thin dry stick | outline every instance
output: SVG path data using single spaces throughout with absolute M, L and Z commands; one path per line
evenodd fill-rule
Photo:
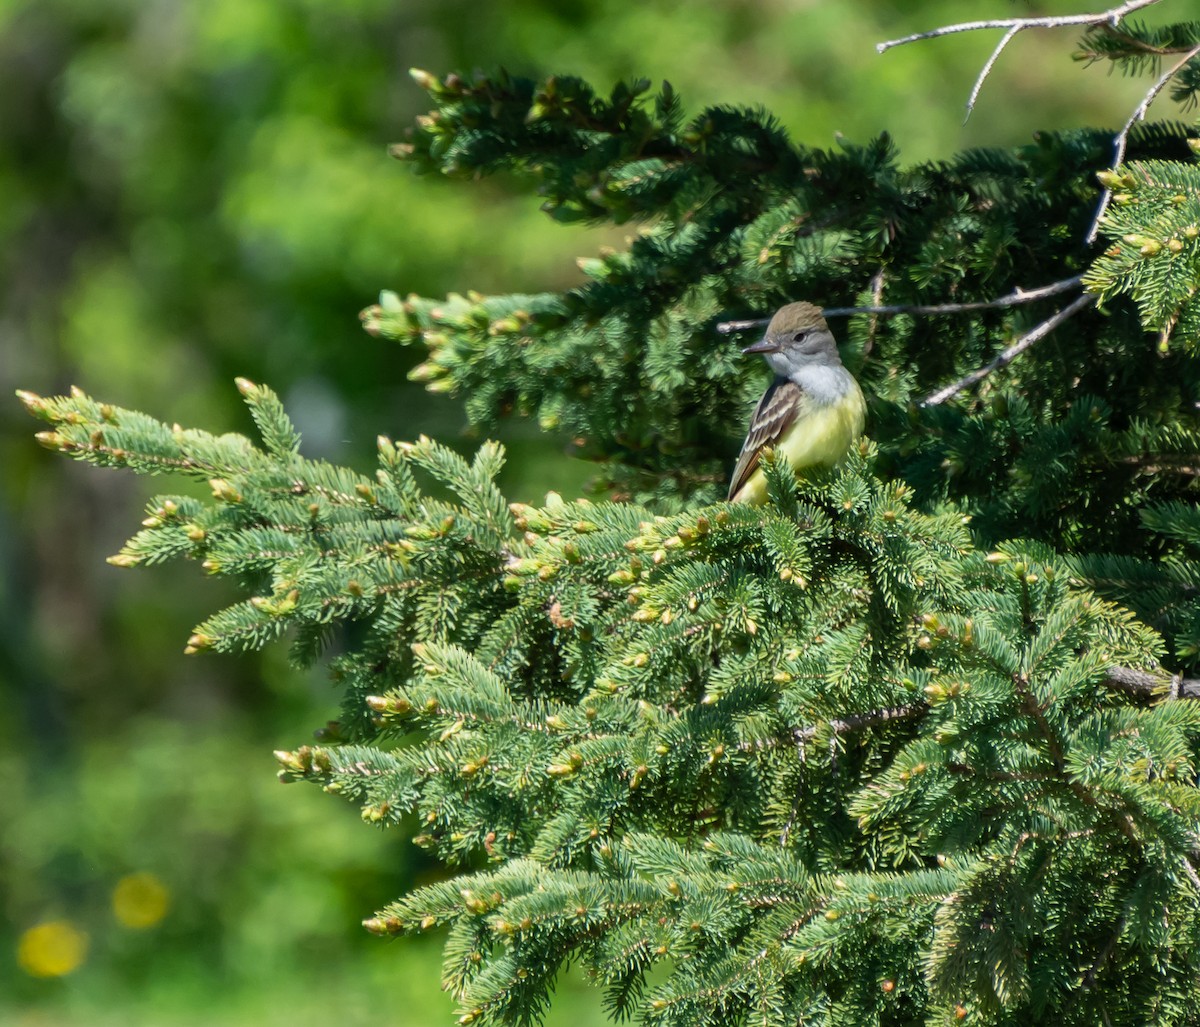
M 894 47 L 927 39 L 964 32 L 991 29 L 1004 29 L 1020 31 L 1031 28 L 1051 28 L 1108 23 L 1115 26 L 1128 14 L 1159 2 L 1159 0 L 1130 0 L 1103 12 L 1061 16 L 996 19 L 959 23 L 896 39 L 878 43 L 875 50 L 881 54 Z
M 978 75 L 967 102 L 964 122 L 969 119 L 985 81 L 1004 50 L 1021 30 L 1021 26 L 1015 25 L 1002 37 Z
M 1082 276 L 1075 276 L 1029 290 L 1018 288 L 1011 293 L 991 300 L 928 305 L 914 304 L 884 305 L 832 308 L 827 308 L 822 312 L 827 316 L 848 316 L 861 314 L 882 315 L 914 314 L 919 315 L 931 315 L 959 313 L 1020 305 L 1072 290 L 1082 284 Z M 717 323 L 716 329 L 723 335 L 764 326 L 770 322 L 768 318 Z
M 1112 167 L 1116 168 L 1123 162 L 1127 145 L 1129 133 L 1137 122 L 1144 119 L 1150 106 L 1170 81 L 1187 64 L 1200 53 L 1200 44 L 1190 50 L 1177 62 L 1161 75 L 1144 97 L 1115 138 Z M 1098 235 L 1100 224 L 1113 195 L 1111 188 L 1105 188 L 1085 241 L 1089 244 L 1093 243 Z
M 1090 294 L 1084 294 L 1027 333 L 995 357 L 991 362 L 929 395 L 920 404 L 925 407 L 941 404 L 955 395 L 980 381 L 994 371 L 1006 366 L 1022 353 L 1080 310 L 1095 303 L 1096 297 Z
M 1128 2 L 1104 12 L 1077 15 L 998 19 L 961 23 L 877 44 L 876 49 L 881 54 L 890 48 L 912 42 L 960 32 L 1005 28 L 1006 32 L 984 65 L 976 79 L 966 106 L 966 118 L 970 117 L 983 86 L 1005 48 L 1022 31 L 1034 28 L 1052 28 L 1079 25 L 1097 25 L 1106 23 L 1115 28 L 1127 14 L 1160 1 L 1158 0 L 1130 0 Z
M 893 315 L 900 314 L 933 315 L 959 313 L 1021 305 L 1073 290 L 1082 284 L 1082 276 L 1074 276 L 1028 290 L 1017 288 L 1011 293 L 990 300 L 929 305 L 907 304 L 880 306 L 829 308 L 823 311 L 828 316 L 847 316 L 859 314 L 874 314 Z

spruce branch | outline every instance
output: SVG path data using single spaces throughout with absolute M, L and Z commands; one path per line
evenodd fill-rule
M 1123 914 L 1117 922 L 1114 929 L 1098 955 L 1091 965 L 1082 975 L 1079 982 L 1080 987 L 1087 989 L 1094 987 L 1096 978 L 1116 948 L 1121 936 L 1125 930 L 1128 918 L 1127 914 Z
M 1124 798 L 1119 780 L 1077 784 L 1088 810 L 1049 810 L 1048 800 L 1071 780 L 1069 744 L 1100 738 L 1099 774 L 1121 765 L 1123 745 L 1165 766 L 1200 730 L 1189 704 L 1137 705 L 1094 688 L 1103 659 L 1146 667 L 1159 655 L 1158 638 L 1119 609 L 1081 594 L 1041 548 L 1014 543 L 995 559 L 973 549 L 960 513 L 924 514 L 913 507 L 908 486 L 873 473 L 874 447 L 857 447 L 828 475 L 801 479 L 774 468 L 772 508 L 720 503 L 660 517 L 630 504 L 567 502 L 552 493 L 541 507 L 506 503 L 494 485 L 504 454 L 485 442 L 472 462 L 431 441 L 380 443 L 374 479 L 304 460 L 270 390 L 240 383 L 268 449 L 240 437 L 187 432 L 85 397 L 21 397 L 66 455 L 155 473 L 161 466 L 139 457 L 168 445 L 201 455 L 222 477 L 209 502 L 159 500 L 135 553 L 204 557 L 218 574 L 250 567 L 274 589 L 208 621 L 195 648 L 264 647 L 285 628 L 324 633 L 354 619 L 358 638 L 333 663 L 346 694 L 347 735 L 278 755 L 283 780 L 307 780 L 354 802 L 367 822 L 386 826 L 414 813 L 425 826 L 415 840 L 452 864 L 487 859 L 497 867 L 417 891 L 367 923 L 386 935 L 449 925 L 446 979 L 471 1022 L 503 1024 L 541 1008 L 561 961 L 592 951 L 602 975 L 625 994 L 665 959 L 673 964 L 649 1008 L 682 1024 L 829 991 L 783 954 L 824 953 L 837 977 L 868 946 L 900 966 L 924 960 L 934 912 L 952 898 L 969 924 L 1022 886 L 1055 903 L 1095 862 L 1078 842 L 1053 866 L 1046 851 L 1096 826 L 1094 809 L 1114 792 L 1131 812 L 1110 825 L 1123 832 L 1172 819 L 1173 781 Z M 964 867 L 985 867 L 994 849 L 975 824 L 1004 815 L 1015 835 L 1042 832 L 1041 867 L 1019 879 L 1015 857 L 1000 890 L 972 893 L 970 869 L 912 870 L 948 851 Z M 1013 709 L 994 670 L 1034 652 L 1024 700 L 1055 698 L 1053 711 Z M 1053 777 L 1041 752 L 1010 745 L 1031 715 L 1048 734 Z M 804 759 L 809 740 L 862 734 L 827 760 Z M 948 962 L 939 974 L 943 987 L 974 990 L 968 970 Z M 827 831 L 829 810 L 846 810 L 858 827 Z M 429 473 L 449 501 L 422 492 L 412 470 Z M 627 952 L 657 953 L 631 966 Z
M 1192 885 L 1198 895 L 1200 895 L 1200 874 L 1198 874 L 1192 861 L 1186 855 L 1179 857 L 1185 873 Z
M 930 708 L 926 701 L 874 709 L 792 729 L 789 734 L 790 739 L 801 746 L 826 733 L 836 737 L 850 734 L 891 722 L 911 720 L 924 714 Z M 1133 668 L 1113 665 L 1107 669 L 1103 684 L 1107 687 L 1141 698 L 1200 699 L 1200 679 L 1186 679 L 1179 675 L 1167 676 Z M 781 740 L 772 739 L 743 743 L 739 748 L 746 750 L 761 750 Z
M 1140 26 L 1137 34 L 1120 30 L 1108 25 L 1102 25 L 1090 30 L 1085 36 L 1077 59 L 1092 63 L 1102 60 L 1110 61 L 1136 59 L 1144 61 L 1154 61 L 1158 58 L 1185 53 L 1190 49 L 1191 42 L 1183 43 L 1177 31 L 1185 26 L 1169 26 L 1156 30 Z
M 1167 354 L 1173 334 L 1191 348 L 1200 337 L 1200 315 L 1195 302 L 1197 275 L 1200 261 L 1200 172 L 1194 164 L 1171 160 L 1150 160 L 1123 164 L 1119 170 L 1099 172 L 1098 176 L 1104 185 L 1114 190 L 1113 199 L 1099 225 L 1112 244 L 1096 257 L 1083 279 L 1085 286 L 1102 304 L 1117 296 L 1127 296 L 1135 302 L 1144 329 L 1158 333 L 1158 353 Z
M 1114 139 L 1114 153 L 1111 166 L 1114 170 L 1121 166 L 1124 161 L 1129 134 L 1134 126 L 1145 118 L 1150 106 L 1166 86 L 1189 62 L 1200 54 L 1200 43 L 1190 49 L 1176 62 L 1164 72 L 1158 78 L 1147 91 L 1122 128 Z M 1106 185 L 1085 240 L 1088 245 L 1094 242 L 1100 230 L 1102 220 L 1112 200 L 1113 188 Z
M 880 708 L 791 729 L 788 736 L 801 747 L 821 735 L 843 736 L 891 722 L 911 720 L 924 714 L 930 708 L 926 701 Z M 1154 698 L 1187 699 L 1200 698 L 1200 679 L 1186 679 L 1179 675 L 1167 676 L 1133 668 L 1113 665 L 1108 668 L 1103 683 L 1106 687 L 1141 698 Z M 742 743 L 739 749 L 759 751 L 780 743 L 780 738 Z
M 924 407 L 939 405 L 980 381 L 995 371 L 1006 366 L 1072 316 L 1097 302 L 1094 296 L 1087 294 L 1078 297 L 1069 304 L 1019 338 L 1016 342 L 1007 347 L 990 362 L 927 396 L 920 405 Z

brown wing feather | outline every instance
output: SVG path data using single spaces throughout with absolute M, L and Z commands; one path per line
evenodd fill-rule
M 764 393 L 752 416 L 748 433 L 733 473 L 728 496 L 731 500 L 746 483 L 758 466 L 760 453 L 763 447 L 776 444 L 797 416 L 803 394 L 802 389 L 789 379 L 777 377 Z

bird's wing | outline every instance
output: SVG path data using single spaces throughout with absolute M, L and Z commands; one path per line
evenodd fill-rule
M 776 445 L 799 414 L 804 395 L 801 387 L 787 378 L 777 377 L 764 393 L 753 414 L 748 432 L 732 476 L 728 497 L 732 500 L 757 468 L 761 451 L 764 447 Z

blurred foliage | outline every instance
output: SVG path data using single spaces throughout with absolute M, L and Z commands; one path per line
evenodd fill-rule
M 229 382 L 238 373 L 277 386 L 300 423 L 307 454 L 366 464 L 377 431 L 451 439 L 463 426 L 461 409 L 409 384 L 396 348 L 362 336 L 354 316 L 383 286 L 434 295 L 468 286 L 503 291 L 559 289 L 581 280 L 573 259 L 606 239 L 562 230 L 495 178 L 470 190 L 410 174 L 383 154 L 425 102 L 405 71 L 503 66 L 534 77 L 565 70 L 601 82 L 643 74 L 669 79 L 696 108 L 715 102 L 769 106 L 798 140 L 826 146 L 835 131 L 861 142 L 887 127 L 908 160 L 942 156 L 976 143 L 1015 144 L 1037 127 L 1121 123 L 1142 86 L 1071 68 L 1055 36 L 1019 38 L 991 78 L 971 123 L 961 128 L 962 100 L 995 39 L 958 36 L 875 56 L 875 41 L 989 11 L 961 0 L 911 5 L 879 0 L 815 3 L 528 0 L 482 5 L 455 0 L 197 0 L 0 0 L 0 386 L 56 393 L 73 381 L 115 400 L 188 422 L 248 427 Z M 16 1023 L 446 1023 L 451 1004 L 368 1010 L 358 975 L 417 976 L 427 997 L 435 959 L 431 949 L 383 947 L 356 928 L 360 915 L 413 882 L 409 847 L 330 820 L 321 797 L 272 791 L 269 754 L 332 703 L 323 683 L 298 678 L 275 657 L 184 661 L 179 654 L 191 624 L 220 601 L 221 589 L 172 566 L 151 577 L 123 577 L 103 563 L 154 483 L 90 474 L 35 449 L 16 403 L 0 407 L 0 745 L 0 904 L 0 1016 Z M 509 424 L 506 493 L 531 499 L 552 485 L 571 495 L 588 474 L 531 424 Z M 88 936 L 82 966 L 70 977 L 34 979 L 17 962 L 24 932 L 65 916 Z M 170 896 L 164 919 L 140 931 L 117 925 L 110 902 L 118 881 L 137 872 L 153 874 Z M 195 773 L 181 782 L 165 771 L 167 753 L 185 749 Z M 599 1011 L 565 1001 L 554 1014 L 581 1024 Z

